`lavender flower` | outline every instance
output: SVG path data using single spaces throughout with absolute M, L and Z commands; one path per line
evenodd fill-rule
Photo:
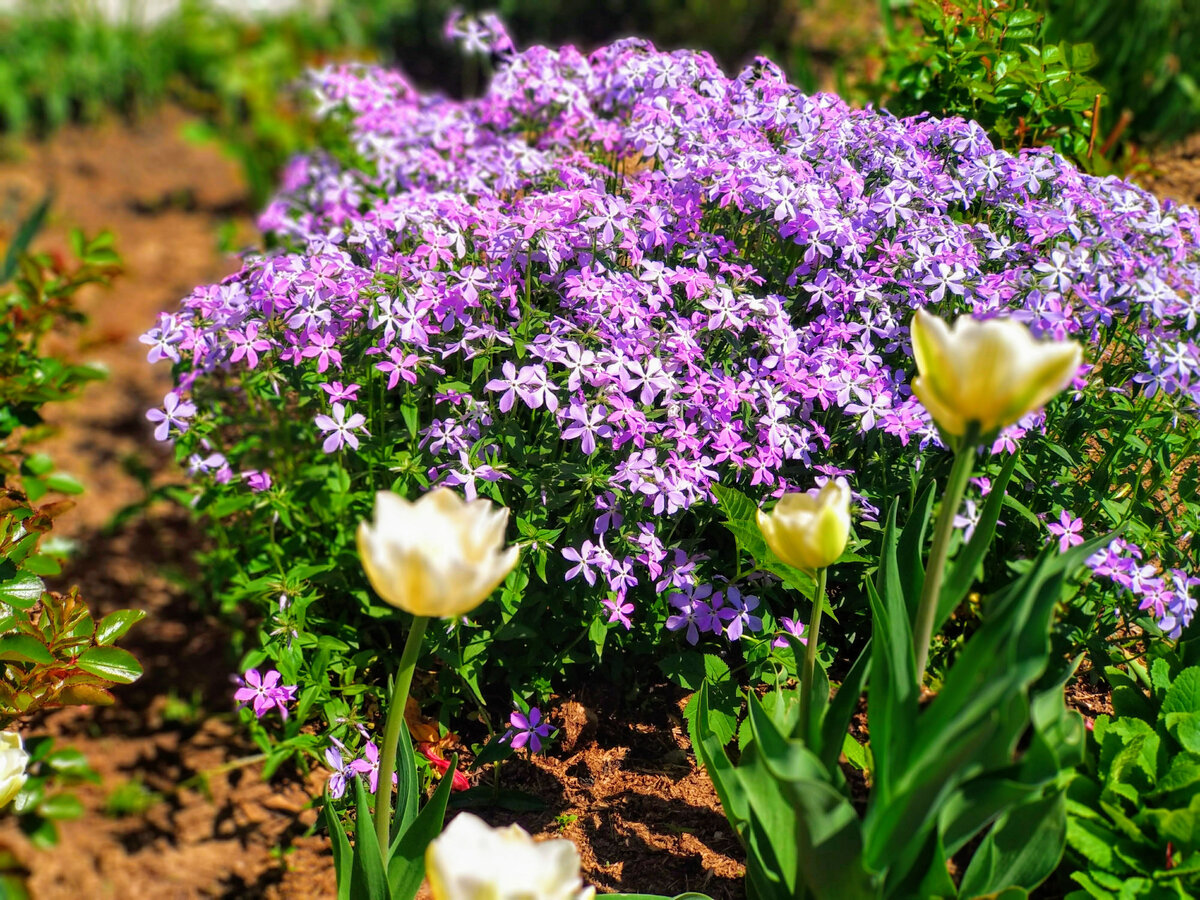
M 1049 532 L 1059 538 L 1059 546 L 1060 552 L 1066 552 L 1070 547 L 1085 543 L 1081 533 L 1083 525 L 1082 518 L 1073 518 L 1068 511 L 1063 510 L 1060 515 L 1059 523 L 1052 523 L 1047 526 Z
M 536 753 L 541 751 L 543 739 L 548 738 L 554 729 L 549 723 L 541 721 L 541 711 L 536 707 L 531 707 L 527 715 L 519 710 L 514 710 L 510 716 L 510 728 L 503 739 L 509 742 L 512 749 L 519 749 L 528 745 L 531 752 Z
M 286 721 L 288 714 L 287 704 L 294 700 L 299 686 L 288 686 L 280 684 L 282 676 L 277 670 L 272 669 L 261 675 L 256 668 L 250 668 L 242 678 L 235 679 L 241 686 L 234 692 L 234 699 L 241 706 L 251 705 L 256 717 L 260 719 L 273 708 L 278 709 L 282 719 Z
M 196 414 L 196 405 L 189 400 L 182 400 L 177 392 L 172 391 L 165 395 L 162 409 L 151 409 L 146 414 L 146 418 L 153 422 L 158 423 L 154 433 L 155 440 L 166 441 L 172 428 L 181 434 L 187 431 L 189 426 L 188 419 Z
M 321 414 L 315 417 L 315 423 L 322 432 L 329 433 L 323 444 L 323 450 L 327 453 L 332 453 L 347 444 L 354 449 L 359 449 L 359 440 L 355 431 L 361 429 L 362 433 L 369 435 L 370 433 L 365 427 L 366 418 L 363 414 L 355 413 L 347 417 L 347 409 L 341 402 L 334 402 L 332 406 L 332 416 Z

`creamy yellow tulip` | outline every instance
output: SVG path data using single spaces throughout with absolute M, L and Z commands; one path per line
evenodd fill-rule
M 517 825 L 494 829 L 470 813 L 460 813 L 437 839 L 429 844 L 426 854 L 426 870 L 434 900 L 590 900 L 594 895 L 594 888 L 584 888 L 580 874 L 580 855 L 570 840 L 559 839 L 537 842 Z
M 504 549 L 504 536 L 509 510 L 481 497 L 469 503 L 449 488 L 439 487 L 427 493 L 414 503 L 390 492 L 377 492 L 373 523 L 362 522 L 356 534 L 362 563 L 371 585 L 385 602 L 418 616 L 450 618 L 466 614 L 487 598 L 517 564 L 518 550 L 515 546 Z
M 952 436 L 962 437 L 972 422 L 977 423 L 980 437 L 987 436 L 1039 408 L 1070 384 L 1083 358 L 1079 345 L 1070 341 L 1037 341 L 1023 323 L 1007 318 L 977 321 L 968 316 L 958 317 L 952 328 L 923 310 L 917 310 L 910 329 L 918 373 L 911 389 L 943 431 Z
M 20 791 L 27 779 L 26 770 L 29 758 L 18 732 L 6 731 L 0 733 L 0 807 L 5 806 L 13 800 Z
M 813 571 L 827 567 L 837 560 L 844 551 L 849 536 L 851 491 L 845 478 L 839 477 L 826 483 L 822 488 L 786 494 L 780 499 L 771 513 L 757 512 L 757 523 L 768 546 L 782 561 L 797 568 Z

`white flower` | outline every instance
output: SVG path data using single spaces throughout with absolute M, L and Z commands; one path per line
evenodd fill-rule
M 509 510 L 482 498 L 467 502 L 451 489 L 440 487 L 424 495 L 414 504 L 391 492 L 377 492 L 374 523 L 362 522 L 357 535 L 362 564 L 372 586 L 384 601 L 415 615 L 450 618 L 465 615 L 487 598 L 517 564 L 518 548 L 502 548 Z
M 1039 408 L 1071 382 L 1082 360 L 1080 345 L 1070 341 L 1036 341 L 1023 323 L 1005 318 L 977 321 L 966 315 L 957 319 L 952 328 L 923 310 L 918 310 L 911 325 L 913 349 L 919 373 L 911 385 L 914 393 L 943 431 L 952 436 L 964 436 L 971 421 L 978 425 L 981 438 L 1019 420 L 1024 415 Z
M 517 825 L 494 829 L 470 813 L 460 813 L 426 851 L 426 868 L 434 900 L 590 900 L 594 895 L 594 888 L 584 888 L 580 874 L 580 857 L 575 845 L 565 838 L 536 842 Z
M 840 477 L 829 481 L 820 489 L 784 494 L 770 514 L 758 510 L 757 523 L 765 541 L 779 559 L 794 567 L 811 571 L 827 567 L 837 560 L 844 551 L 849 536 L 851 492 L 845 478 Z
M 5 806 L 13 800 L 20 791 L 26 780 L 26 769 L 29 759 L 20 736 L 17 732 L 6 731 L 0 733 L 0 807 Z

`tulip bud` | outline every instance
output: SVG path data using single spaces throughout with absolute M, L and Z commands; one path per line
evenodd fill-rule
M 13 800 L 20 791 L 27 779 L 26 768 L 29 758 L 20 736 L 17 732 L 6 731 L 0 733 L 0 807 L 5 806 Z
M 391 492 L 377 492 L 374 523 L 361 522 L 357 536 L 362 565 L 372 586 L 385 602 L 418 616 L 450 618 L 466 614 L 487 598 L 517 564 L 518 548 L 502 548 L 509 510 L 481 497 L 468 503 L 449 488 L 441 487 L 427 493 L 414 504 Z
M 780 499 L 771 513 L 757 512 L 757 522 L 765 541 L 779 559 L 796 568 L 813 571 L 829 566 L 841 556 L 849 539 L 851 491 L 845 478 L 837 477 L 819 489 L 786 494 Z
M 1080 346 L 1072 341 L 1036 341 L 1026 326 L 1013 319 L 974 320 L 969 316 L 960 316 L 951 327 L 923 310 L 918 310 L 910 328 L 918 375 L 913 381 L 912 390 L 945 434 L 956 437 L 964 436 L 970 423 L 976 423 L 981 440 L 1039 408 L 1071 382 L 1083 358 Z
M 434 900 L 591 900 L 595 889 L 583 887 L 580 872 L 580 856 L 574 844 L 564 838 L 537 842 L 517 825 L 494 829 L 470 813 L 460 813 L 440 836 L 430 843 L 426 852 L 426 868 Z

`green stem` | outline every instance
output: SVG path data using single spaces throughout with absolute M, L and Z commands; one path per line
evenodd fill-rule
M 943 498 L 926 571 L 913 634 L 918 690 L 923 681 L 939 600 L 951 535 L 954 529 L 954 519 L 958 512 L 973 466 L 976 453 L 978 434 L 973 425 L 959 444 Z
M 429 617 L 415 616 L 408 635 L 394 682 L 388 711 L 382 747 L 375 800 L 375 828 L 385 871 L 388 863 L 387 856 L 390 844 L 391 797 L 392 779 L 408 695 L 422 639 L 429 621 Z
M 810 719 L 812 700 L 812 689 L 817 657 L 818 637 L 826 590 L 827 568 L 821 568 L 816 571 L 816 590 L 814 596 L 813 612 L 806 635 L 806 645 L 801 676 L 801 715 L 802 733 L 806 742 L 811 744 L 810 727 Z

